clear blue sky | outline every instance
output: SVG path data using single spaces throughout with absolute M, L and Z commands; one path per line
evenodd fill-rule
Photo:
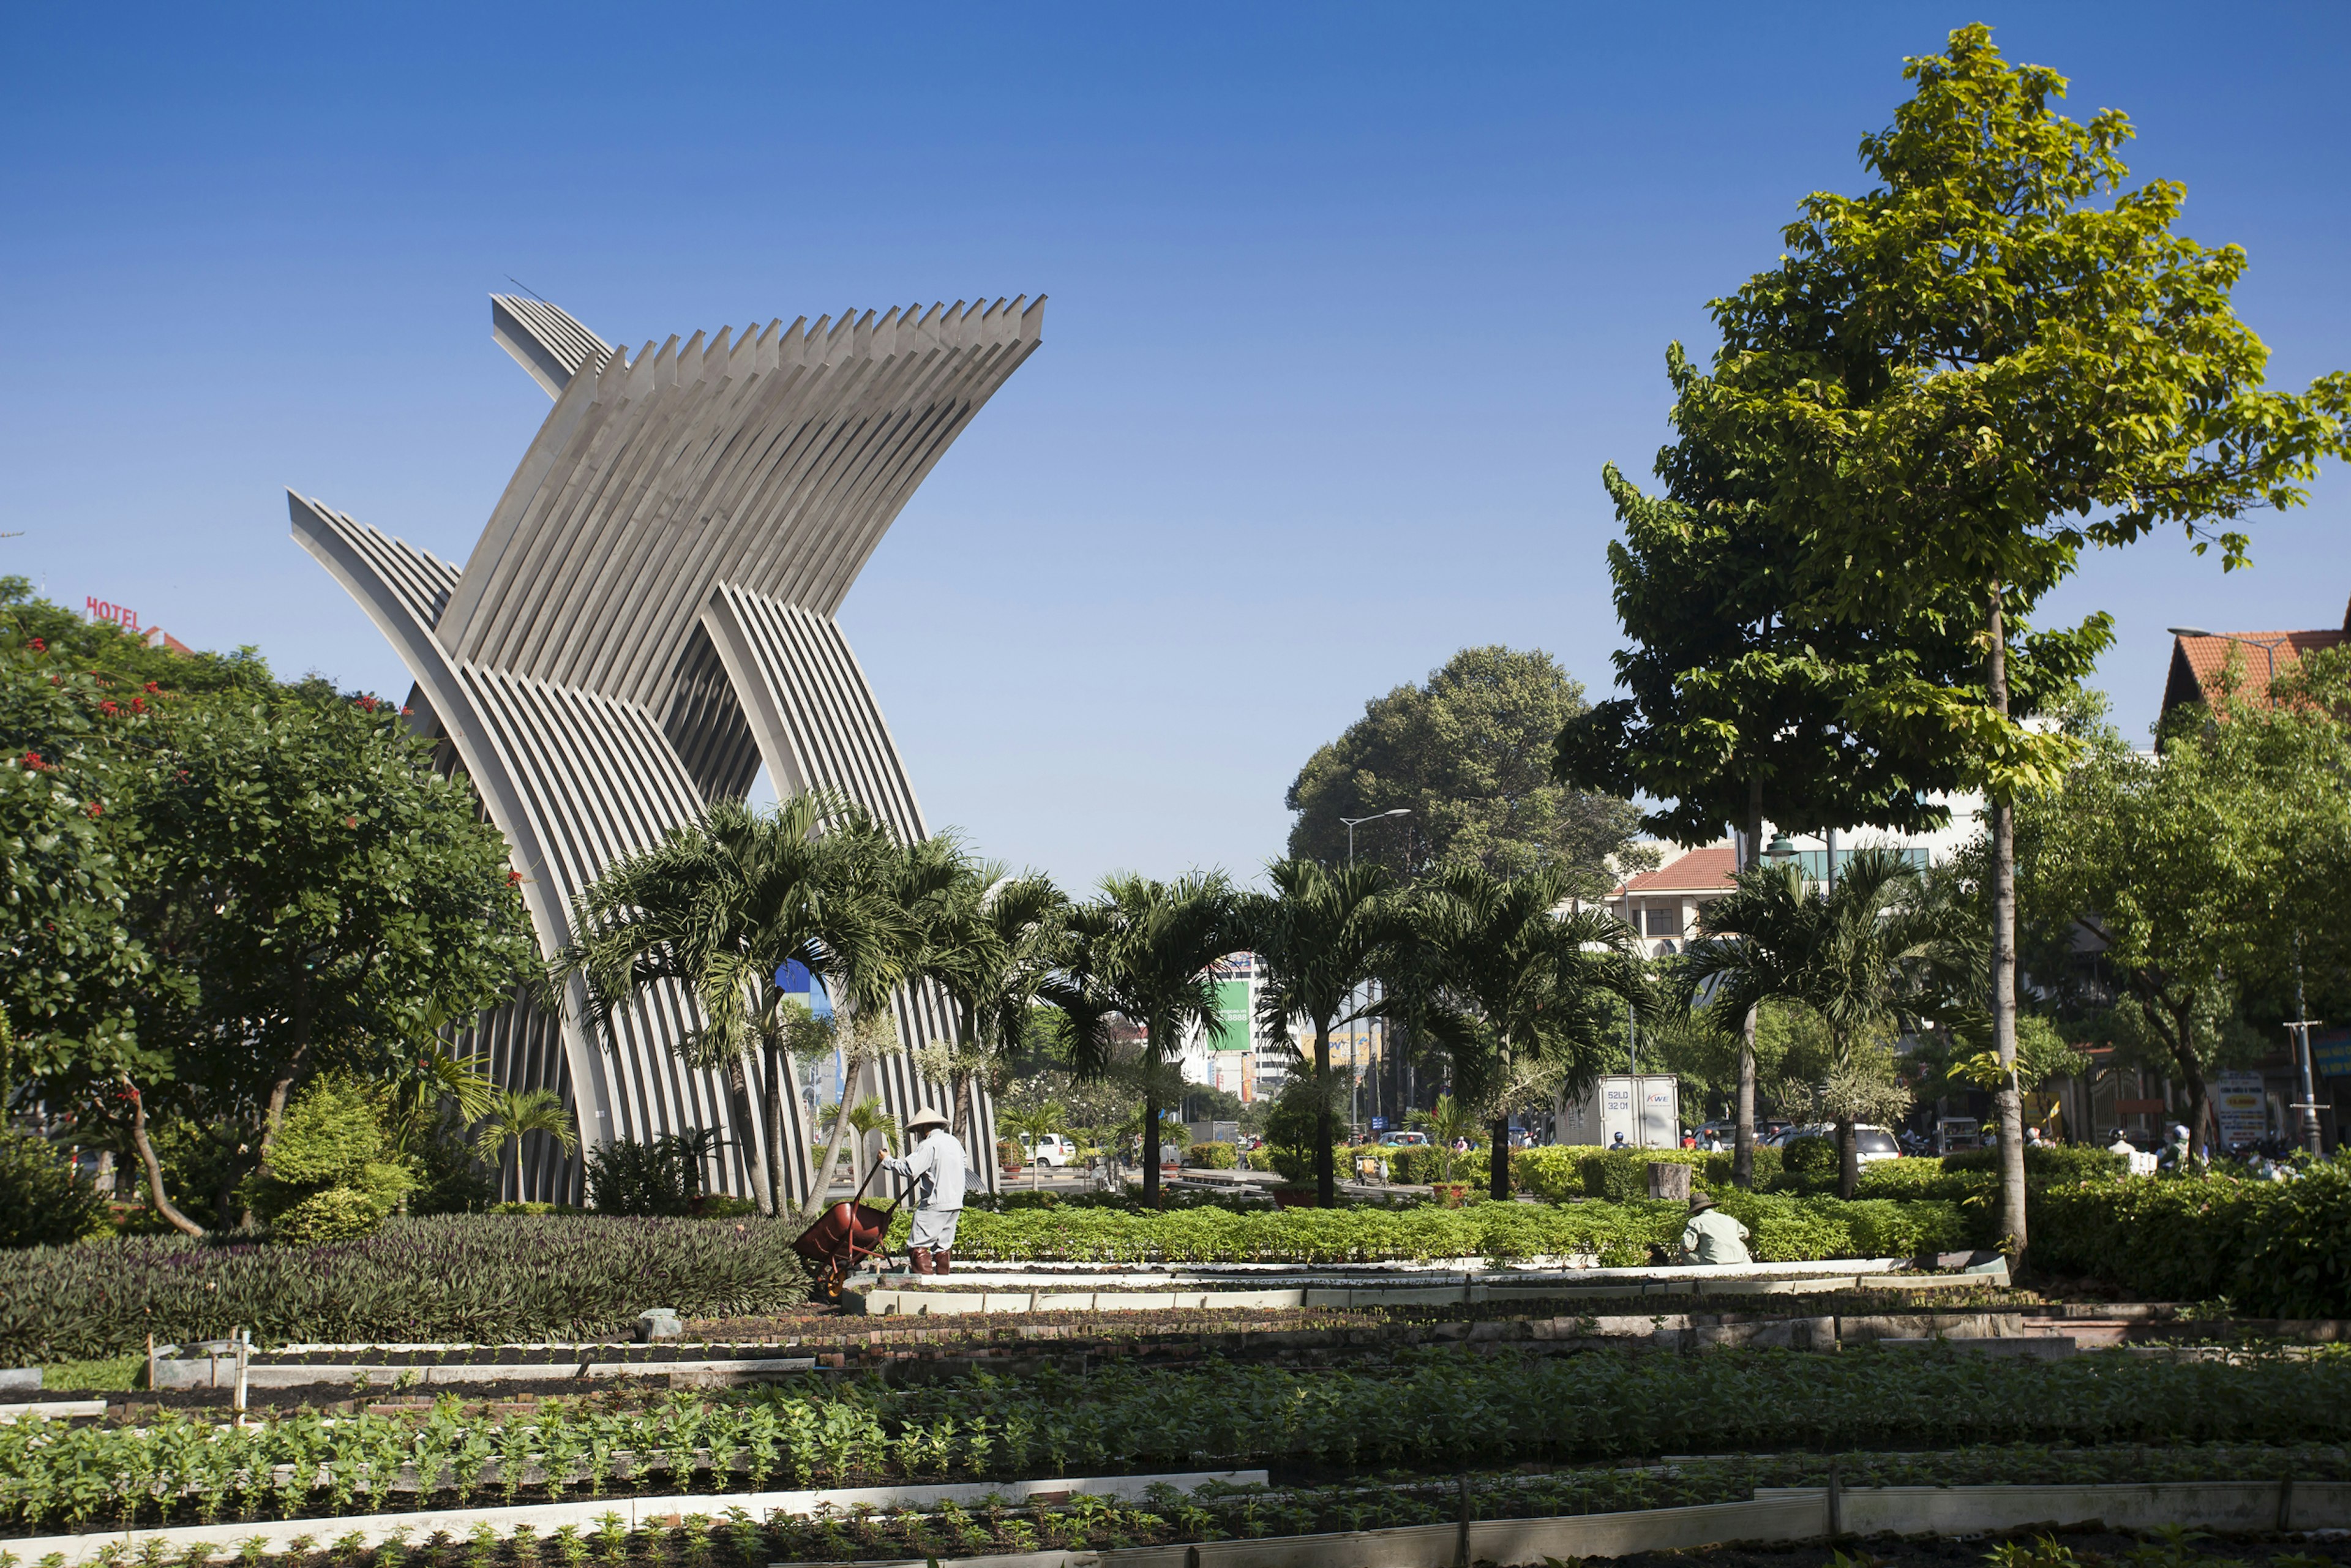
M 112 599 L 197 645 L 259 644 L 278 669 L 400 694 L 407 678 L 361 614 L 287 534 L 287 485 L 462 561 L 548 402 L 488 338 L 486 294 L 517 277 L 616 341 L 853 308 L 1047 291 L 1046 343 L 967 433 L 904 514 L 842 612 L 935 822 L 1081 886 L 1111 869 L 1256 868 L 1283 844 L 1282 791 L 1302 759 L 1382 692 L 1478 642 L 1547 647 L 1595 690 L 1610 681 L 1603 461 L 1645 474 L 1662 436 L 1667 340 L 1711 348 L 1703 303 L 1776 257 L 1778 230 L 1807 190 L 1860 187 L 1854 146 L 1903 96 L 1898 62 L 1980 16 L 2009 53 L 2071 74 L 2077 113 L 2119 106 L 2139 124 L 2134 167 L 2188 183 L 2187 233 L 2251 250 L 2240 309 L 2272 346 L 2280 382 L 2351 365 L 2346 155 L 2339 110 L 2351 12 L 2325 5 L 1249 5 L 1156 6 L 9 7 L 0 21 L 0 295 L 10 366 L 0 397 L 0 558 L 68 602 Z M 2121 636 L 2101 674 L 2132 732 L 2153 717 L 2172 622 L 2241 629 L 2336 625 L 2351 593 L 2350 488 L 2330 472 L 2304 514 L 2256 522 L 2256 570 L 2227 579 L 2169 537 L 2092 560 L 2054 609 L 2114 611 Z

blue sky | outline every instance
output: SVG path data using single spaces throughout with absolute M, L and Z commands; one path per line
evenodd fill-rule
M 1081 886 L 1112 869 L 1256 868 L 1283 844 L 1282 791 L 1303 758 L 1380 694 L 1480 642 L 1546 647 L 1595 690 L 1610 681 L 1604 460 L 1644 475 L 1664 434 L 1666 342 L 1711 348 L 1704 304 L 1776 256 L 1778 230 L 1807 190 L 1861 187 L 1853 148 L 1904 95 L 1898 63 L 1980 17 L 2009 53 L 2071 74 L 2076 113 L 2118 106 L 2138 123 L 2134 167 L 2188 183 L 2186 233 L 2251 250 L 2239 308 L 2272 346 L 2281 383 L 2351 365 L 2341 93 L 2349 13 L 2329 6 L 2005 5 L 1319 6 L 9 7 L 0 18 L 0 301 L 13 370 L 0 389 L 1 563 L 72 605 L 95 594 L 203 646 L 257 643 L 280 670 L 402 693 L 406 677 L 364 618 L 287 534 L 287 485 L 462 561 L 548 402 L 488 338 L 486 294 L 517 277 L 614 340 L 931 299 L 1049 293 L 1044 345 L 973 424 L 903 515 L 841 612 L 935 822 Z M 2091 560 L 2052 612 L 2114 612 L 2120 635 L 2100 674 L 2133 733 L 2153 718 L 2173 622 L 2241 629 L 2336 625 L 2351 591 L 2350 487 L 2330 471 L 2304 512 L 2255 523 L 2255 570 L 2228 578 L 2168 537 Z

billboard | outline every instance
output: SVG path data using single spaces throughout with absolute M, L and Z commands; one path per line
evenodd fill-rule
M 1225 1027 L 1221 1035 L 1212 1030 L 1207 1033 L 1207 1044 L 1214 1051 L 1244 1051 L 1251 1048 L 1251 1027 L 1250 986 L 1247 979 L 1220 978 L 1215 981 L 1215 1016 Z

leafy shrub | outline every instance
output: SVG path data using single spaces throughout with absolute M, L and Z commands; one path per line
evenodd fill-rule
M 490 1208 L 496 1197 L 495 1179 L 469 1147 L 453 1138 L 432 1137 L 409 1151 L 406 1160 L 418 1183 L 406 1204 L 408 1212 L 418 1216 L 480 1212 Z
M 2196 1301 L 2228 1299 L 2239 1311 L 2256 1315 L 2310 1318 L 2351 1316 L 2351 1168 L 2339 1159 L 2317 1164 L 2295 1182 L 2273 1183 L 2216 1176 L 2184 1178 L 2123 1177 L 2043 1187 L 2030 1194 L 2028 1212 L 2032 1263 L 2054 1272 L 2089 1277 L 2158 1298 Z
M 1433 1185 L 1447 1179 L 1444 1174 L 1447 1151 L 1433 1144 L 1419 1145 L 1398 1145 L 1388 1148 L 1390 1180 L 1404 1185 Z M 1466 1153 L 1452 1155 L 1453 1181 L 1480 1186 L 1489 1167 L 1488 1146 L 1479 1144 Z
M 1184 1165 L 1194 1168 L 1215 1169 L 1237 1169 L 1237 1149 L 1231 1142 L 1201 1142 L 1191 1145 L 1186 1152 Z
M 78 1172 L 71 1160 L 38 1136 L 0 1128 L 0 1247 L 63 1246 L 106 1229 L 106 1206 L 90 1183 Z
M 287 1106 L 267 1155 L 267 1166 L 247 1177 L 242 1189 L 246 1203 L 277 1239 L 288 1245 L 308 1245 L 304 1238 L 342 1241 L 374 1228 L 416 1184 L 408 1167 L 388 1155 L 380 1087 L 337 1072 L 314 1079 Z M 279 1230 L 278 1222 L 298 1209 L 304 1216 L 291 1229 Z
M 349 1241 L 373 1232 L 384 1218 L 367 1194 L 348 1186 L 334 1186 L 317 1192 L 281 1213 L 271 1225 L 272 1239 L 285 1245 L 307 1246 Z
M 1693 1186 L 1702 1187 L 1708 1185 L 1701 1177 L 1710 1159 L 1717 1157 L 1691 1150 L 1669 1149 L 1617 1150 L 1602 1147 L 1585 1157 L 1581 1165 L 1585 1195 L 1621 1202 L 1648 1197 L 1648 1166 L 1652 1164 L 1680 1164 L 1692 1166 Z
M 299 1341 L 423 1342 L 600 1336 L 621 1333 L 648 1305 L 668 1305 L 689 1316 L 743 1315 L 778 1311 L 806 1300 L 807 1273 L 790 1248 L 799 1227 L 789 1220 L 749 1218 L 720 1224 L 590 1216 L 531 1218 L 484 1216 L 393 1218 L 363 1239 L 300 1250 L 158 1238 L 100 1239 L 72 1248 L 0 1252 L 0 1365 L 118 1355 L 143 1347 L 145 1333 L 182 1343 L 222 1337 L 242 1323 L 263 1343 Z
M 2065 1145 L 2027 1145 L 2023 1151 L 2027 1185 L 2068 1185 L 2128 1174 L 2127 1158 L 2102 1148 Z M 1998 1149 L 1977 1149 L 1946 1155 L 1940 1163 L 1947 1171 L 1990 1173 L 1996 1180 L 2001 1166 Z
M 1732 1189 L 1717 1194 L 1718 1206 L 1752 1231 L 1750 1249 L 1759 1261 L 1804 1261 L 1840 1258 L 1912 1257 L 1969 1246 L 1970 1221 L 1957 1205 L 1944 1202 L 1874 1200 L 1845 1202 L 1828 1197 L 1798 1197 Z
M 1996 1197 L 1999 1177 L 1992 1172 L 1970 1169 L 1950 1170 L 1935 1159 L 1902 1158 L 1863 1165 L 1856 1187 L 1856 1198 L 1924 1198 L 1957 1202 Z
M 618 1216 L 677 1217 L 686 1214 L 692 1190 L 686 1161 L 671 1139 L 661 1137 L 646 1142 L 617 1138 L 601 1145 L 590 1152 L 584 1165 L 590 1204 L 601 1213 Z
M 1837 1175 L 1840 1164 L 1840 1155 L 1835 1139 L 1814 1135 L 1791 1139 L 1781 1145 L 1782 1169 L 1785 1174 L 1812 1177 Z

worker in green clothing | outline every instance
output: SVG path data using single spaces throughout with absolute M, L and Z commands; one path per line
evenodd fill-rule
M 1748 1228 L 1718 1208 L 1710 1197 L 1701 1192 L 1689 1200 L 1690 1216 L 1680 1239 L 1683 1262 L 1702 1265 L 1746 1264 L 1753 1261 L 1745 1244 L 1750 1235 Z

